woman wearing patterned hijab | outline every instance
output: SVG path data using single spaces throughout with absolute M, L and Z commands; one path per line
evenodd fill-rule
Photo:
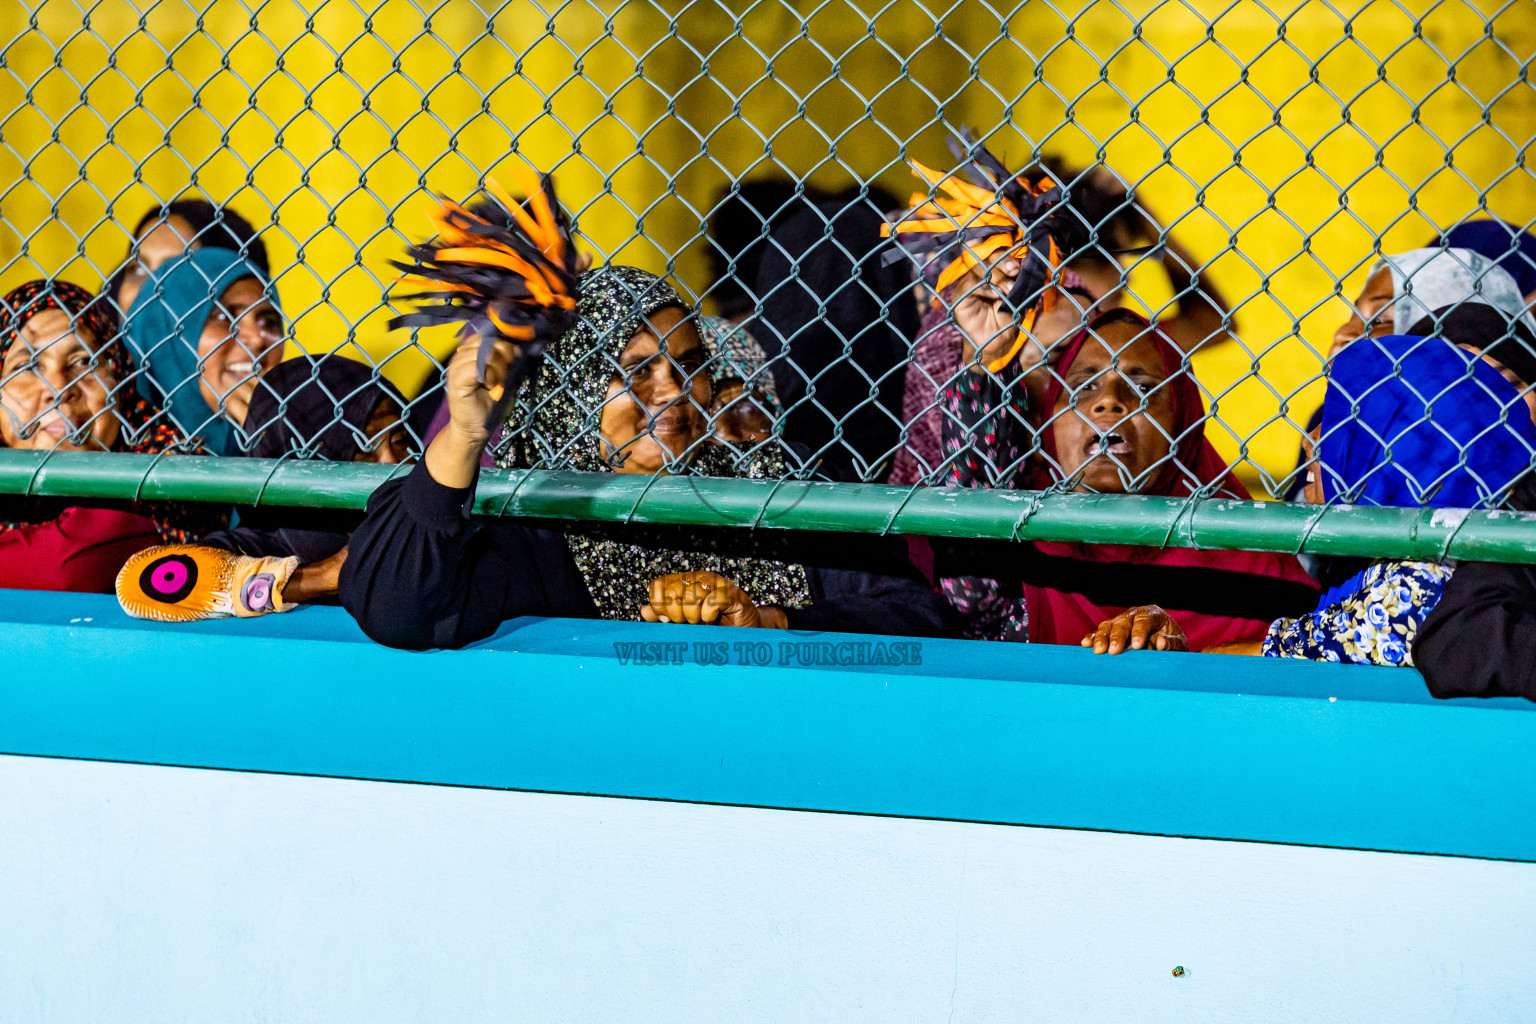
M 479 373 L 480 340 L 471 338 L 455 353 L 446 376 L 450 421 L 409 476 L 383 485 L 370 500 L 367 518 L 354 534 L 341 578 L 340 599 L 372 638 L 399 648 L 459 647 L 493 634 L 505 620 L 523 615 L 663 621 L 925 635 L 949 631 L 949 619 L 941 601 L 894 550 L 874 537 L 862 544 L 833 533 L 806 538 L 783 532 L 570 521 L 539 527 L 511 520 L 473 520 L 468 514 L 481 453 L 494 430 L 485 423 L 515 346 L 501 339 Z M 665 280 L 631 267 L 609 267 L 582 277 L 574 325 L 546 344 L 544 358 L 519 393 L 496 463 L 502 467 L 647 474 L 664 473 L 778 478 L 787 472 L 782 458 L 771 444 L 744 456 L 709 439 L 712 385 L 696 320 Z
M 717 316 L 699 316 L 698 325 L 708 355 L 710 372 L 714 382 L 714 396 L 710 411 L 714 438 L 728 444 L 749 447 L 760 444 L 773 436 L 775 422 L 782 414 L 767 354 L 746 327 Z
M 37 280 L 22 285 L 5 296 L 0 311 L 0 440 L 6 448 L 39 451 L 123 451 L 155 453 L 178 447 L 181 440 L 160 411 L 136 393 L 132 364 L 118 337 L 118 318 L 110 303 L 69 282 Z M 189 512 L 175 507 L 59 507 L 59 503 L 30 499 L 7 500 L 0 524 L 0 587 L 111 593 L 113 578 L 127 557 L 164 539 L 181 539 L 195 525 Z

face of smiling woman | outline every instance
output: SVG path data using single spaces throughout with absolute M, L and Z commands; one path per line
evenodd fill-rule
M 259 378 L 282 360 L 284 329 L 282 316 L 269 300 L 261 283 L 253 278 L 242 278 L 229 286 L 214 305 L 199 340 L 200 392 L 208 405 L 236 424 L 244 424 L 251 395 Z
M 654 473 L 663 470 L 667 462 L 686 453 L 706 432 L 706 413 L 711 401 L 711 381 L 702 370 L 706 354 L 696 327 L 683 310 L 670 306 L 650 315 L 642 328 L 633 335 L 618 359 L 622 372 L 612 377 L 599 423 L 604 454 L 613 458 L 616 473 Z
M 60 309 L 48 309 L 33 315 L 19 331 L 19 335 L 6 354 L 0 374 L 0 439 L 9 448 L 37 450 L 110 450 L 120 432 L 120 422 L 108 408 L 111 390 L 117 383 L 104 363 L 92 368 L 95 340 L 85 328 L 71 325 L 70 315 Z
M 1063 478 L 1073 482 L 1072 490 L 1111 493 L 1145 490 L 1158 475 L 1173 446 L 1174 420 L 1172 389 L 1160 386 L 1167 380 L 1160 351 L 1145 327 L 1129 323 L 1109 323 L 1097 328 L 1081 348 L 1071 365 L 1061 370 L 1066 387 L 1056 405 L 1052 428 L 1058 464 Z

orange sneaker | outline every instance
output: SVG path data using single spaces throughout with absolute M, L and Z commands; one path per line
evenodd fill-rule
M 131 557 L 117 576 L 115 588 L 120 605 L 129 616 L 169 622 L 187 622 L 231 616 L 250 617 L 289 610 L 295 605 L 283 603 L 283 590 L 299 563 L 298 558 L 250 557 L 207 546 L 181 544 L 152 547 Z

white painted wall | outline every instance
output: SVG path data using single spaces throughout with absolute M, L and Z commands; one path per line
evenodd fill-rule
M 1536 865 L 1106 834 L 5 757 L 0 764 L 0 1013 L 4 1022 L 469 1021 L 1329 1021 L 1508 1021 L 1536 1019 Z

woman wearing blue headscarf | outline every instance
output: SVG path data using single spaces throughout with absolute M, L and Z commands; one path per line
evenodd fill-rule
M 1308 469 L 1309 496 L 1314 500 L 1362 505 L 1455 508 L 1496 507 L 1507 501 L 1514 486 L 1529 472 L 1536 449 L 1536 429 L 1518 392 L 1491 364 L 1444 339 L 1392 336 L 1352 344 L 1337 356 L 1329 380 L 1315 460 Z M 1273 622 L 1261 646 L 1263 655 L 1384 665 L 1413 665 L 1412 643 L 1454 572 L 1454 564 L 1381 560 L 1323 595 L 1312 614 Z
M 162 405 L 187 436 L 201 439 L 204 447 L 215 455 L 239 454 L 243 446 L 236 425 L 243 423 L 257 380 L 282 359 L 285 324 L 269 279 L 254 263 L 231 250 L 211 246 L 186 253 L 151 273 L 127 314 L 125 333 L 138 369 L 137 388 L 146 400 Z
M 1469 509 L 1508 504 L 1516 485 L 1528 480 L 1536 447 L 1536 430 L 1520 392 L 1488 361 L 1442 338 L 1387 336 L 1352 343 L 1334 359 L 1318 432 L 1306 456 L 1306 500 L 1317 503 Z M 1414 664 L 1413 644 L 1456 569 L 1454 564 L 1383 559 L 1324 593 L 1310 614 L 1272 621 L 1262 641 L 1244 641 L 1206 649 L 1210 652 L 1395 666 Z M 1160 607 L 1142 605 L 1101 626 L 1133 630 L 1143 649 L 1184 649 L 1180 624 Z

